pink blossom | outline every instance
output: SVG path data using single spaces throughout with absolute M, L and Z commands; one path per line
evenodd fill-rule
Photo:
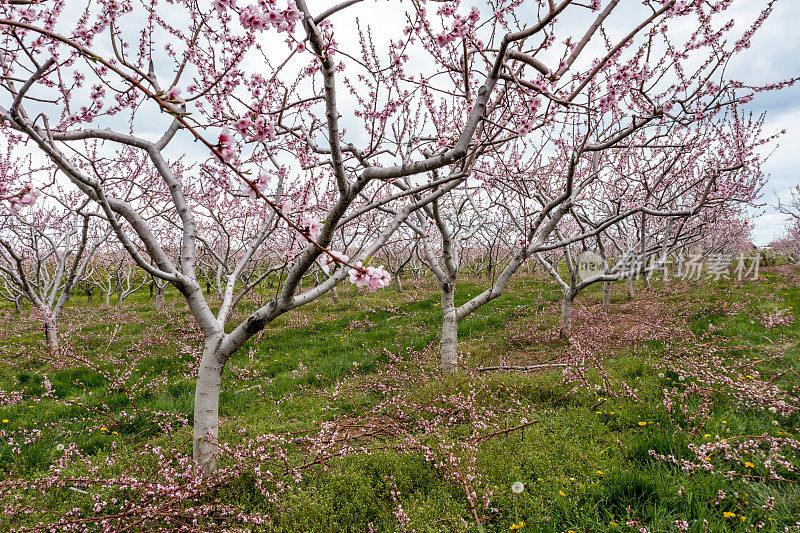
M 257 140 L 267 140 L 272 141 L 276 139 L 274 127 L 266 118 L 259 116 L 253 124 L 256 132 L 252 135 L 252 139 Z
M 249 117 L 244 117 L 237 120 L 234 124 L 234 129 L 242 135 L 246 135 L 248 129 L 253 126 L 253 122 Z
M 28 206 L 33 205 L 40 194 L 40 190 L 29 188 L 20 195 L 8 199 L 11 205 L 9 209 L 11 214 L 16 214 L 24 208 Z
M 271 8 L 268 2 L 264 2 L 260 7 L 255 5 L 250 5 L 242 9 L 240 13 L 240 21 L 243 27 L 247 29 L 262 31 L 266 29 L 270 26 L 280 32 L 288 31 L 289 32 L 294 31 L 295 23 L 303 17 L 294 5 L 290 4 L 286 9 L 282 10 L 275 9 L 273 1 Z
M 236 7 L 235 0 L 213 0 L 213 6 L 220 15 L 224 13 L 229 9 L 233 9 Z
M 164 100 L 178 102 L 182 102 L 179 96 L 181 93 L 181 89 L 177 87 L 172 87 L 164 93 Z
M 263 192 L 268 186 L 272 178 L 267 172 L 261 171 L 255 180 L 252 180 L 252 183 L 259 192 Z M 246 182 L 242 181 L 241 188 L 241 192 L 251 198 L 256 198 L 256 191 Z
M 355 263 L 355 268 L 349 269 L 349 281 L 360 288 L 367 287 L 371 290 L 376 290 L 380 288 L 388 286 L 391 281 L 391 275 L 382 266 L 376 267 L 363 267 L 361 261 Z
M 236 159 L 238 152 L 235 147 L 233 138 L 228 129 L 224 128 L 222 132 L 220 133 L 218 141 L 220 159 L 226 163 L 230 163 Z
M 306 215 L 300 225 L 300 231 L 297 231 L 298 238 L 301 242 L 305 242 L 309 240 L 316 241 L 320 234 L 323 226 L 320 222 L 309 215 Z
M 340 262 L 344 263 L 348 261 L 349 257 L 343 253 L 331 250 L 328 250 L 322 257 L 321 261 L 324 266 L 329 266 L 335 263 Z
M 245 29 L 262 30 L 267 29 L 267 21 L 265 15 L 256 6 L 250 5 L 240 11 L 240 22 Z

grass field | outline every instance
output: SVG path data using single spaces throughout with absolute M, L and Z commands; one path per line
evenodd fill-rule
M 76 293 L 60 324 L 62 353 L 56 357 L 45 355 L 41 328 L 35 317 L 15 316 L 10 306 L 0 309 L 0 472 L 1 529 L 43 529 L 51 523 L 109 531 L 168 530 L 196 520 L 197 531 L 509 531 L 800 531 L 800 319 L 800 270 L 778 266 L 762 273 L 758 281 L 654 282 L 651 291 L 638 286 L 636 299 L 624 297 L 624 285 L 615 286 L 610 314 L 600 312 L 599 287 L 577 298 L 575 334 L 569 341 L 558 338 L 559 290 L 547 280 L 529 276 L 518 280 L 505 295 L 460 324 L 463 373 L 443 378 L 436 369 L 440 299 L 433 282 L 408 280 L 403 293 L 388 288 L 370 294 L 342 284 L 337 302 L 329 296 L 276 320 L 232 358 L 225 373 L 221 403 L 222 472 L 211 482 L 195 482 L 187 474 L 185 455 L 190 455 L 194 368 L 203 342 L 183 304 L 172 291 L 161 309 L 153 308 L 143 290 L 119 308 L 90 305 Z M 456 303 L 486 284 L 486 280 L 460 283 Z M 476 370 L 495 365 L 544 366 L 529 372 Z M 131 519 L 133 506 L 150 509 L 147 519 Z M 521 494 L 510 490 L 514 482 L 525 484 Z

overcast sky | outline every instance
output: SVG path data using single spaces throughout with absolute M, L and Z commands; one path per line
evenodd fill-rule
M 800 169 L 797 156 L 800 149 L 800 86 L 794 86 L 779 92 L 760 96 L 749 106 L 754 112 L 767 111 L 766 125 L 770 132 L 786 130 L 777 148 L 770 157 L 766 165 L 766 171 L 770 173 L 769 181 L 764 191 L 764 200 L 768 205 L 763 209 L 755 212 L 753 238 L 756 245 L 767 244 L 779 235 L 785 225 L 785 218 L 773 209 L 777 198 L 788 199 L 790 188 L 800 183 Z M 755 36 L 753 46 L 737 64 L 730 74 L 734 77 L 761 82 L 784 79 L 800 75 L 800 1 L 779 1 L 775 12 L 767 21 L 764 27 Z M 745 11 L 751 17 L 760 2 L 748 1 L 749 6 L 739 11 Z
M 796 153 L 800 147 L 800 86 L 794 86 L 779 92 L 761 95 L 748 107 L 755 113 L 766 112 L 766 126 L 768 134 L 786 130 L 764 168 L 770 175 L 764 191 L 763 201 L 766 205 L 761 209 L 753 210 L 754 222 L 753 240 L 756 245 L 766 245 L 781 234 L 786 221 L 785 217 L 777 212 L 774 207 L 778 198 L 786 199 L 789 195 L 789 190 L 800 182 Z M 730 72 L 731 77 L 759 83 L 785 79 L 800 75 L 800 2 L 792 0 L 778 2 L 777 9 L 754 38 L 752 48 L 744 53 L 733 66 Z M 736 4 L 734 15 L 741 15 L 743 19 L 752 20 L 764 2 L 749 1 Z

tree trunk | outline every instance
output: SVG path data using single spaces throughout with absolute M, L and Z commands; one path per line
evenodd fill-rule
M 161 308 L 164 304 L 164 294 L 165 290 L 160 288 L 157 288 L 155 294 L 154 303 L 154 307 L 157 308 Z
M 110 307 L 111 293 L 109 292 L 105 292 L 104 295 L 105 305 L 106 307 Z
M 222 375 L 226 359 L 219 352 L 221 337 L 206 340 L 197 376 L 195 395 L 193 437 L 193 458 L 201 468 L 203 473 L 207 474 L 215 470 L 216 466 L 218 448 L 219 402 Z
M 89 288 L 85 289 L 84 290 L 85 294 L 87 298 L 87 303 L 90 305 L 94 304 L 93 303 L 93 290 Z
M 612 285 L 610 281 L 603 281 L 603 293 L 602 308 L 604 312 L 610 312 L 610 301 L 611 295 Z
M 394 281 L 395 287 L 398 292 L 402 292 L 403 291 L 402 278 L 400 273 L 397 273 L 394 277 Z
M 573 322 L 572 314 L 573 312 L 574 295 L 570 292 L 565 292 L 562 297 L 561 310 L 561 329 L 560 334 L 562 338 L 570 338 Z
M 629 276 L 626 280 L 626 286 L 627 296 L 631 299 L 635 297 L 635 293 L 633 283 L 633 278 Z
M 16 297 L 13 301 L 15 309 L 17 314 L 20 315 L 22 314 L 22 310 L 21 299 L 22 298 Z
M 454 373 L 458 371 L 458 340 L 457 335 L 458 321 L 454 302 L 455 288 L 455 282 L 443 282 L 441 292 L 441 306 L 443 314 L 440 355 L 442 371 L 446 374 Z
M 46 320 L 44 324 L 46 347 L 48 353 L 53 354 L 57 353 L 59 349 L 57 326 L 55 320 Z

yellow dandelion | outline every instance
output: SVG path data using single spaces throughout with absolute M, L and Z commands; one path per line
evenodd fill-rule
M 647 424 L 647 422 L 643 421 L 638 422 L 638 425 L 641 426 L 646 426 Z
M 102 431 L 107 431 L 108 428 L 105 426 L 103 426 L 99 429 Z
M 8 419 L 4 419 L 3 418 L 2 423 L 8 423 L 9 421 Z
M 732 518 L 736 516 L 736 513 L 727 511 L 722 513 L 725 518 Z
M 564 491 L 560 490 L 559 491 L 559 495 L 563 497 L 567 496 L 566 495 Z
M 751 462 L 747 461 L 749 462 L 745 462 L 744 465 L 747 468 L 753 468 L 755 465 Z

